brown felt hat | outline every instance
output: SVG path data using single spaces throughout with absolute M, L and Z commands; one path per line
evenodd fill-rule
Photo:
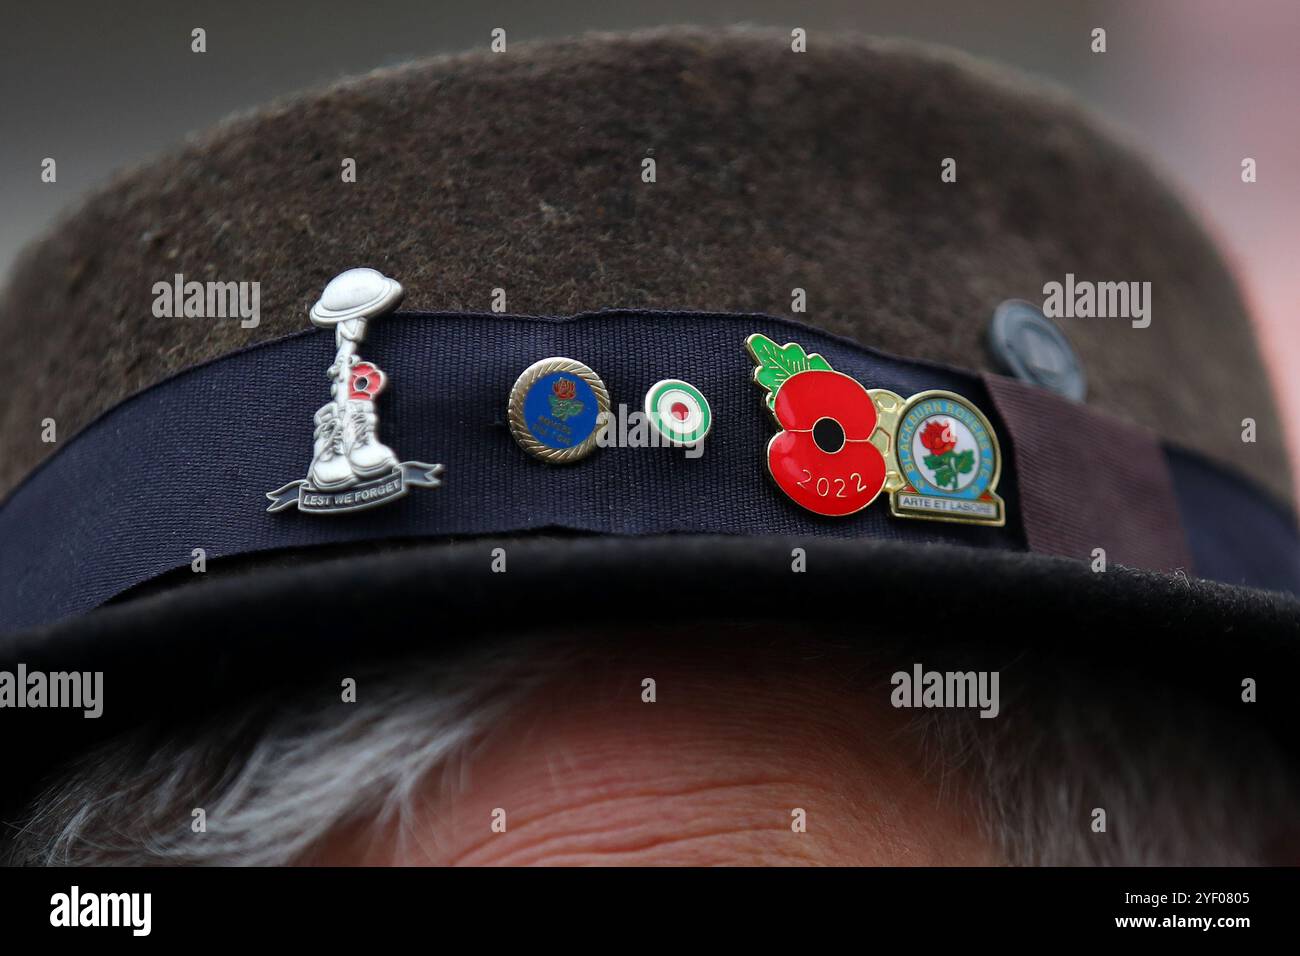
M 640 569 L 676 559 L 737 600 L 737 574 L 831 598 L 833 581 L 791 581 L 790 544 L 826 537 L 828 562 L 858 595 L 922 593 L 942 574 L 971 600 L 1015 605 L 1012 579 L 1096 624 L 1145 621 L 1151 635 L 1255 628 L 1276 650 L 1298 634 L 1289 472 L 1277 412 L 1242 298 L 1222 258 L 1159 172 L 1066 97 L 953 52 L 896 41 L 819 39 L 799 54 L 785 32 L 663 30 L 440 57 L 354 79 L 237 117 L 109 183 L 24 254 L 0 303 L 0 333 L 23 360 L 24 388 L 10 390 L 0 413 L 0 516 L 37 541 L 42 520 L 14 514 L 47 485 L 59 515 L 91 498 L 103 510 L 156 498 L 157 490 L 96 500 L 96 467 L 150 459 L 161 481 L 190 467 L 172 414 L 166 397 L 230 362 L 250 371 L 224 408 L 257 403 L 262 383 L 330 352 L 306 317 L 331 276 L 366 265 L 402 282 L 413 322 L 477 323 L 484 354 L 511 353 L 486 385 L 474 368 L 443 369 L 430 357 L 392 380 L 382 427 L 399 428 L 408 397 L 438 390 L 436 420 L 460 438 L 421 438 L 447 467 L 446 487 L 346 520 L 264 514 L 262 494 L 295 474 L 248 476 L 269 451 L 256 432 L 275 412 L 239 422 L 213 469 L 234 492 L 220 507 L 258 523 L 253 546 L 216 553 L 213 569 L 259 569 L 239 585 L 189 573 L 190 549 L 213 538 L 178 491 L 164 515 L 174 553 L 87 614 L 31 622 L 0 646 L 8 660 L 37 647 L 87 650 L 152 627 L 151 654 L 175 650 L 177 629 L 256 644 L 249 622 L 288 631 L 312 616 L 312 601 L 351 601 L 360 610 L 408 591 L 438 602 L 442 620 L 537 619 L 563 589 L 599 573 L 610 615 L 622 595 L 605 577 L 624 554 Z M 963 374 L 981 390 L 1004 444 L 1005 529 L 973 529 L 874 517 L 806 525 L 763 474 L 763 447 L 773 428 L 752 385 L 743 332 L 764 327 L 817 345 L 831 362 L 904 363 L 918 377 Z M 636 406 L 654 378 L 673 377 L 646 344 L 655 327 L 718 337 L 724 346 L 694 362 L 717 371 L 714 457 L 700 460 L 713 498 L 756 518 L 749 532 L 772 544 L 748 547 L 712 525 L 702 537 L 648 536 L 636 513 L 661 487 L 688 497 L 696 486 L 665 456 L 636 458 L 621 498 L 587 477 L 603 464 L 551 467 L 529 459 L 511 440 L 504 413 L 513 376 L 549 352 L 515 354 L 532 329 L 582 348 L 585 325 L 537 319 L 617 309 L 601 345 L 644 369 L 603 368 L 616 399 Z M 1150 325 L 1103 317 L 1058 321 L 1088 383 L 1081 405 L 1015 379 L 990 344 L 990 320 L 1004 300 L 1043 301 L 1045 285 L 1066 278 L 1150 282 Z M 260 282 L 261 323 L 155 316 L 153 285 L 178 273 L 187 279 Z M 477 529 L 470 520 L 527 487 L 546 505 L 565 498 L 592 503 L 578 523 L 517 520 Z M 511 571 L 508 600 L 486 578 L 483 536 L 534 537 L 542 530 L 564 536 L 530 541 Z M 1090 533 L 1125 541 L 1115 574 L 1093 574 Z M 275 534 L 339 520 L 348 539 L 311 546 Z M 494 500 L 474 499 L 469 475 L 518 474 Z M 289 414 L 305 457 L 319 389 Z M 63 475 L 60 456 L 85 454 L 93 435 L 111 449 Z M 372 592 L 361 598 L 330 583 L 354 579 L 360 553 Z M 405 518 L 441 509 L 437 533 L 413 534 Z M 151 401 L 155 427 L 132 433 L 125 423 Z M 1267 567 L 1261 579 L 1234 570 L 1258 551 Z M 504 290 L 514 322 L 492 312 L 494 289 Z M 58 422 L 58 443 L 42 442 L 44 420 Z M 46 582 L 26 582 L 26 598 L 43 600 Z M 805 291 L 806 312 L 791 312 L 794 289 Z M 1242 442 L 1245 418 L 1254 419 L 1257 441 Z M 125 448 L 109 438 L 147 434 Z M 304 559 L 329 572 L 301 574 Z
M 404 283 L 412 309 L 487 311 L 494 287 L 506 288 L 511 313 L 568 314 L 604 307 L 790 313 L 792 288 L 807 290 L 807 322 L 890 353 L 1001 372 L 985 343 L 992 310 L 1005 299 L 1041 301 L 1043 285 L 1066 276 L 1151 281 L 1154 322 L 1142 331 L 1116 321 L 1075 321 L 1065 330 L 1087 373 L 1090 404 L 1239 470 L 1289 501 L 1291 483 L 1277 413 L 1242 298 L 1220 256 L 1161 175 L 1067 98 L 960 54 L 896 41 L 820 39 L 798 55 L 784 32 L 664 32 L 600 37 L 435 58 L 286 99 L 197 136 L 176 151 L 118 177 L 25 253 L 0 304 L 0 330 L 23 360 L 27 386 L 10 392 L 0 414 L 0 491 L 7 491 L 57 446 L 42 443 L 40 421 L 53 416 L 65 438 L 127 396 L 199 362 L 304 328 L 305 312 L 332 276 L 354 265 L 371 264 Z M 154 318 L 152 284 L 177 272 L 192 278 L 261 280 L 261 325 Z M 654 189 L 645 188 L 638 173 L 647 155 L 658 163 Z M 940 163 L 949 156 L 958 161 L 958 182 L 942 183 Z M 1256 420 L 1258 442 L 1243 446 L 1241 421 Z M 356 183 L 341 181 L 342 159 L 356 159 Z

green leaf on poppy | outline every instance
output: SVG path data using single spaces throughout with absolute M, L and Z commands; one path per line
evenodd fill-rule
M 926 466 L 932 470 L 936 470 L 944 466 L 946 462 L 947 455 L 936 455 L 926 454 L 923 459 Z
M 948 463 L 946 463 L 935 471 L 935 484 L 939 487 L 944 487 L 949 485 L 956 486 L 957 476 Z
M 819 354 L 808 355 L 800 345 L 791 342 L 782 347 L 765 336 L 756 333 L 748 338 L 746 343 L 752 357 L 758 365 L 754 380 L 768 391 L 767 401 L 770 407 L 774 407 L 776 393 L 784 382 L 799 372 L 811 370 L 832 371 L 830 364 Z
M 956 454 L 954 461 L 954 467 L 958 473 L 963 474 L 970 472 L 974 466 L 974 457 L 973 450 L 968 450 Z

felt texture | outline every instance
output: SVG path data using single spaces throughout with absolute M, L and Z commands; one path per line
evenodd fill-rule
M 984 340 L 993 307 L 1007 297 L 1041 301 L 1045 281 L 1151 281 L 1153 324 L 1137 331 L 1124 319 L 1066 319 L 1061 324 L 1087 369 L 1091 403 L 1250 474 L 1285 501 L 1291 486 L 1279 424 L 1242 300 L 1223 262 L 1167 182 L 1068 100 L 958 55 L 897 42 L 814 37 L 806 54 L 793 54 L 786 32 L 669 30 L 630 36 L 599 36 L 433 59 L 295 97 L 226 123 L 146 166 L 121 175 L 26 252 L 0 300 L 0 333 L 23 364 L 22 381 L 0 407 L 0 494 L 58 446 L 41 443 L 41 421 L 53 416 L 63 440 L 121 399 L 189 365 L 306 327 L 306 310 L 330 277 L 354 265 L 373 265 L 405 283 L 413 309 L 483 311 L 499 286 L 511 312 L 555 314 L 617 306 L 790 313 L 792 288 L 806 289 L 809 322 L 890 353 L 996 371 Z M 154 318 L 152 285 L 178 273 L 189 279 L 261 282 L 261 325 L 243 330 L 237 320 Z M 1258 443 L 1240 442 L 1242 418 L 1258 421 Z M 940 163 L 955 157 L 959 181 L 941 182 Z M 357 183 L 340 181 L 344 157 L 357 160 Z M 642 159 L 657 162 L 657 183 L 642 182 Z

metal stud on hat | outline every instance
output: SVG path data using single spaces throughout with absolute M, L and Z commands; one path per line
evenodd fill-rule
M 996 307 L 989 330 L 989 344 L 993 353 L 1005 368 L 1018 379 L 1048 389 L 1074 401 L 1083 401 L 1086 395 L 1086 379 L 1082 364 L 1062 331 L 1033 304 L 1020 300 L 1006 300 Z

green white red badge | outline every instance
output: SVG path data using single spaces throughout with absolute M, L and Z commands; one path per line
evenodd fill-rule
M 691 446 L 703 440 L 712 427 L 712 414 L 708 401 L 700 391 L 688 383 L 677 379 L 659 381 L 649 389 L 645 397 L 644 411 L 651 424 L 668 443 L 675 446 Z
M 781 345 L 758 333 L 747 338 L 745 347 L 756 364 L 753 377 L 780 429 L 769 442 L 766 455 L 769 471 L 777 486 L 799 506 L 823 516 L 848 516 L 868 506 L 884 491 L 888 491 L 891 513 L 898 517 L 1000 526 L 1006 522 L 1003 502 L 995 493 L 1001 461 L 996 435 L 987 418 L 968 399 L 948 391 L 925 391 L 906 399 L 887 389 L 868 389 L 851 377 L 833 370 L 824 356 L 808 353 L 796 343 Z

